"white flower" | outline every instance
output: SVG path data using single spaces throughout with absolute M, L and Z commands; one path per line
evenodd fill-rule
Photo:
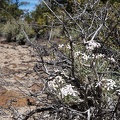
M 64 98 L 64 97 L 69 95 L 73 96 L 77 96 L 77 91 L 73 90 L 73 86 L 69 85 L 65 85 L 67 86 L 61 88 L 60 91 L 62 95 L 62 98 Z
M 102 84 L 101 80 L 100 82 L 97 82 L 95 87 L 101 86 Z
M 62 83 L 63 85 L 65 81 L 64 80 L 61 76 L 56 76 L 53 80 L 48 82 L 48 86 L 52 89 L 50 90 L 54 89 L 52 90 L 57 90 Z
M 90 50 L 94 50 L 94 48 L 97 48 L 101 46 L 100 43 L 97 42 L 93 40 L 91 40 L 84 43 L 87 43 L 86 48 L 86 49 Z
M 102 58 L 106 55 L 99 53 L 101 54 L 96 55 L 96 58 Z
M 78 51 L 74 53 L 74 57 L 76 58 L 81 55 L 83 56 L 81 57 L 85 60 L 88 60 L 89 59 L 89 55 L 88 57 L 85 53 L 81 53 L 80 51 Z
M 48 87 L 49 87 L 54 90 L 55 90 L 59 87 L 58 86 L 55 80 L 51 81 L 48 82 Z
M 58 84 L 60 83 L 64 83 L 64 79 L 60 76 L 56 76 L 55 79 Z
M 82 57 L 84 60 L 88 60 L 89 59 L 89 55 L 88 57 L 85 53 L 83 55 L 82 53 Z
M 67 45 L 66 48 L 71 49 L 70 45 Z
M 78 51 L 74 53 L 74 57 L 77 58 L 81 53 L 82 52 Z
M 112 58 L 108 58 L 110 61 L 115 62 L 116 62 L 114 58 L 110 57 Z
M 58 69 L 54 69 L 54 72 L 59 72 L 61 70 Z
M 103 79 L 101 80 L 107 84 L 103 87 L 107 88 L 108 92 L 110 89 L 114 89 L 114 87 L 117 87 L 115 81 L 111 79 Z
M 63 48 L 64 46 L 64 44 L 60 44 L 59 43 L 58 48 Z

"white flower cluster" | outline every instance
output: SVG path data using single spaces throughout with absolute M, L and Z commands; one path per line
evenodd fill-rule
M 55 80 L 50 81 L 48 83 L 48 87 L 51 89 L 55 90 L 59 87 L 58 86 Z
M 49 89 L 50 88 L 54 90 L 56 90 L 60 87 L 59 86 L 65 83 L 64 79 L 60 76 L 56 76 L 53 80 L 48 82 Z
M 58 47 L 60 49 L 64 47 L 64 44 L 59 44 Z
M 55 79 L 55 80 L 60 83 L 64 83 L 64 79 L 60 76 L 56 76 Z
M 74 57 L 76 58 L 82 54 L 80 53 L 82 52 L 78 51 L 74 53 Z
M 70 83 L 70 85 L 67 85 L 61 88 L 60 91 L 63 99 L 65 96 L 71 95 L 72 96 L 77 96 L 78 92 L 74 90 L 73 91 L 73 87 Z
M 80 56 L 81 54 L 82 58 L 82 59 L 87 60 L 89 59 L 89 56 L 84 53 L 82 53 L 79 51 L 78 51 L 74 53 L 74 57 L 76 58 Z
M 94 50 L 95 48 L 99 48 L 101 46 L 100 43 L 97 42 L 93 40 L 92 40 L 85 42 L 87 44 L 86 47 L 87 50 Z
M 60 49 L 64 47 L 66 45 L 62 44 L 59 44 L 58 47 Z M 70 45 L 68 43 L 66 46 L 67 49 L 71 49 Z
M 82 57 L 84 60 L 88 60 L 89 58 L 89 56 L 84 53 L 83 52 Z
M 79 101 L 78 93 L 79 94 L 75 89 L 74 91 L 74 86 L 73 86 L 70 84 L 66 84 L 65 80 L 60 76 L 56 76 L 53 80 L 48 82 L 48 85 L 52 93 L 54 91 L 55 94 L 61 99 L 65 99 L 65 97 L 69 97 L 67 96 L 72 97 L 78 98 L 75 100 Z M 67 99 L 69 100 L 67 102 L 70 100 L 72 99 Z
M 116 86 L 117 88 L 115 81 L 111 79 L 102 79 L 102 82 L 106 83 L 105 84 L 105 86 L 104 86 L 108 91 L 114 89 Z
M 114 58 L 110 57 L 112 58 L 107 58 L 112 62 L 116 62 Z
M 104 58 L 105 56 L 106 55 L 99 53 L 101 54 L 94 55 L 93 53 L 92 56 L 94 58 Z

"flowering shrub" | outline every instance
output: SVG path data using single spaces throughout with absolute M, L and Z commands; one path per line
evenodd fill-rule
M 48 82 L 48 87 L 49 85 L 50 90 L 52 90 L 52 93 L 54 91 L 58 98 L 62 100 L 63 101 L 68 104 L 68 103 L 71 104 L 78 102 L 79 102 L 79 98 L 78 94 L 79 94 L 75 89 L 74 91 L 74 86 L 70 85 L 72 84 L 67 84 L 64 79 L 60 76 L 56 76 L 53 80 Z
M 111 118 L 117 120 L 118 116 L 119 117 L 117 109 L 120 101 L 119 98 L 120 91 L 119 84 L 120 81 L 119 76 L 119 62 L 118 58 L 119 54 L 118 49 L 115 50 L 115 46 L 109 50 L 109 43 L 108 36 L 111 37 L 112 28 L 110 33 L 108 33 L 109 27 L 111 28 L 109 24 L 111 20 L 109 16 L 109 6 L 102 6 L 99 1 L 91 1 L 83 3 L 79 9 L 80 4 L 76 2 L 75 5 L 75 13 L 71 15 L 66 11 L 65 11 L 63 6 L 64 18 L 65 16 L 64 22 L 48 7 L 55 16 L 58 24 L 60 21 L 59 28 L 64 26 L 64 33 L 62 37 L 65 39 L 63 43 L 57 44 L 57 45 L 50 41 L 51 39 L 51 35 L 47 44 L 49 47 L 49 58 L 47 61 L 45 56 L 39 51 L 39 54 L 41 59 L 39 64 L 42 65 L 43 71 L 46 75 L 46 81 L 48 89 L 46 89 L 47 94 L 50 95 L 52 94 L 57 102 L 60 101 L 60 105 L 64 106 L 68 110 L 66 110 L 69 114 L 74 112 L 75 110 L 75 114 L 80 119 L 91 120 L 89 119 L 98 120 L 102 119 L 106 120 Z M 51 27 L 51 34 L 55 27 Z M 71 115 L 71 120 L 74 115 Z M 120 31 L 117 29 L 116 27 L 116 31 Z

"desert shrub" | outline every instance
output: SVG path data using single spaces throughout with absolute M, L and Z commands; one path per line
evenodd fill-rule
M 9 42 L 12 41 L 12 37 L 16 35 L 18 32 L 18 30 L 16 26 L 18 26 L 14 23 L 13 25 L 13 23 L 9 21 L 2 27 L 2 31 L 4 35 L 5 36 L 7 41 Z
M 3 25 L 1 29 L 2 33 L 6 38 L 7 43 L 8 42 L 17 41 L 19 43 L 24 43 L 25 41 L 25 37 L 23 33 L 22 29 L 24 29 L 30 38 L 34 37 L 35 33 L 34 35 L 34 31 L 30 25 L 26 23 L 28 22 L 24 21 L 21 21 L 23 20 L 15 21 L 14 19 L 10 21 L 7 21 L 7 23 Z
M 45 50 L 41 46 L 37 48 L 38 55 L 40 59 L 35 69 L 39 74 L 41 80 L 42 78 L 45 85 L 44 89 L 48 96 L 52 99 L 54 104 L 59 107 L 57 109 L 53 106 L 57 115 L 56 119 L 68 119 L 72 120 L 74 119 L 78 120 L 82 119 L 86 120 L 98 120 L 105 119 L 103 120 L 113 119 L 118 120 L 119 116 L 120 93 L 119 84 L 120 81 L 119 76 L 119 60 L 120 52 L 116 44 L 111 44 L 113 38 L 116 33 L 119 33 L 118 24 L 113 23 L 112 26 L 110 22 L 115 19 L 118 22 L 118 19 L 115 18 L 118 14 L 119 9 L 116 10 L 114 15 L 111 4 L 107 3 L 108 4 L 103 4 L 99 1 L 86 1 L 80 5 L 77 1 L 74 3 L 75 9 L 74 14 L 69 13 L 62 7 L 61 7 L 65 15 L 64 21 L 58 17 L 56 13 L 49 8 L 56 18 L 58 25 L 51 27 L 51 35 L 47 44 L 49 51 L 49 55 L 46 59 L 44 52 Z M 56 44 L 50 41 L 56 34 L 60 34 L 58 28 L 64 28 L 64 40 L 63 44 L 56 43 Z M 116 40 L 118 41 L 120 37 L 116 36 Z M 114 16 L 111 19 L 110 13 Z M 56 112 L 60 110 L 63 113 Z M 56 29 L 57 31 L 55 35 Z
M 119 21 L 116 17 L 118 18 L 119 14 L 119 7 L 115 8 L 108 2 L 103 4 L 98 0 L 97 1 L 91 0 L 87 0 L 81 3 L 74 0 L 72 3 L 74 7 L 74 12 L 70 12 L 66 10 L 64 6 L 55 1 L 54 5 L 58 5 L 61 10 L 61 17 L 64 12 L 64 19 L 60 18 L 60 13 L 54 12 L 44 0 L 43 2 L 49 9 L 55 18 L 50 21 L 48 25 L 49 29 L 49 37 L 48 41 L 45 46 L 32 44 L 37 55 L 38 61 L 35 66 L 34 69 L 39 77 L 38 82 L 42 80 L 43 84 L 43 89 L 42 93 L 46 94 L 48 98 L 44 99 L 40 98 L 41 94 L 36 94 L 32 93 L 28 94 L 43 104 L 45 105 L 41 108 L 37 108 L 26 115 L 22 116 L 22 120 L 26 120 L 36 113 L 42 113 L 37 115 L 37 119 L 45 119 L 54 120 L 58 119 L 65 120 L 118 120 L 120 117 L 120 77 L 120 66 L 119 61 L 120 53 L 118 45 L 112 41 L 115 37 L 115 41 L 119 42 L 119 34 L 120 30 L 118 25 Z M 59 42 L 53 42 L 53 40 L 56 36 L 64 40 Z M 22 37 L 21 33 L 20 35 L 21 39 Z M 60 33 L 62 29 L 62 34 Z M 46 114 L 43 113 L 46 112 Z

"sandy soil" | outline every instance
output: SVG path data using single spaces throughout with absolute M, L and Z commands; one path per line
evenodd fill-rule
M 3 43 L 3 38 L 0 38 L 0 120 L 11 120 L 12 115 L 11 111 L 8 110 L 13 109 L 14 109 L 18 110 L 21 114 L 26 112 L 33 108 L 35 107 L 33 105 L 30 109 L 30 107 L 28 107 L 28 99 L 32 104 L 36 104 L 34 98 L 30 97 L 30 93 L 40 92 L 42 88 L 43 87 L 41 82 L 36 74 L 33 69 L 33 68 L 35 64 L 36 58 L 32 49 L 32 48 L 25 45 L 23 46 L 15 45 L 15 43 L 13 44 Z

